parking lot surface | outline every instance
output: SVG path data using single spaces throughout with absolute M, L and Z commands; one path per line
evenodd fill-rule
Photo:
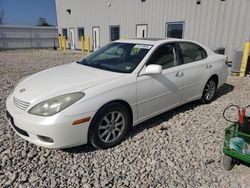
M 65 55 L 61 52 L 49 50 L 17 50 L 13 51 L 0 52 L 0 187 L 100 187 L 201 187 L 250 187 L 250 174 L 249 167 L 243 165 L 235 166 L 233 170 L 229 171 L 224 170 L 221 164 L 224 130 L 230 124 L 222 118 L 223 109 L 231 103 L 242 105 L 250 104 L 250 78 L 229 77 L 227 83 L 218 90 L 216 100 L 206 105 L 201 105 L 198 101 L 187 104 L 153 118 L 133 128 L 121 144 L 113 148 L 105 150 L 96 150 L 89 146 L 83 146 L 62 150 L 55 150 L 39 147 L 29 143 L 17 136 L 9 126 L 5 117 L 5 100 L 19 79 L 50 67 L 72 62 L 81 59 L 82 55 L 78 52 L 68 51 Z

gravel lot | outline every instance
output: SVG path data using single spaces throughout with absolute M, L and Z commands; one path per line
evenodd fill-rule
M 41 50 L 19 50 L 15 51 L 0 52 L 0 169 L 0 187 L 125 187 L 201 187 L 250 187 L 250 168 L 243 165 L 237 166 L 231 171 L 225 171 L 221 165 L 223 138 L 223 131 L 229 124 L 222 118 L 222 110 L 230 103 L 245 105 L 250 103 L 250 78 L 229 77 L 228 82 L 218 90 L 218 98 L 209 105 L 201 105 L 197 102 L 193 102 L 156 117 L 135 127 L 121 144 L 113 148 L 105 150 L 96 150 L 89 146 L 82 146 L 65 150 L 55 150 L 38 147 L 25 141 L 17 136 L 9 127 L 5 117 L 5 99 L 20 78 L 50 67 L 80 59 L 82 54 L 70 52 L 66 54 L 57 51 Z

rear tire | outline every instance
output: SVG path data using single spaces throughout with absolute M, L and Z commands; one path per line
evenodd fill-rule
M 223 166 L 226 170 L 231 170 L 233 168 L 235 164 L 234 163 L 234 159 L 231 157 L 227 155 L 224 155 L 223 158 L 223 162 L 222 160 Z
M 96 148 L 100 149 L 104 149 L 112 147 L 118 144 L 122 141 L 124 137 L 127 132 L 131 122 L 130 121 L 129 113 L 126 107 L 118 103 L 110 103 L 105 106 L 98 111 L 93 120 L 91 123 L 90 130 L 90 143 Z
M 215 78 L 210 78 L 207 82 L 203 91 L 201 101 L 202 103 L 207 104 L 213 101 L 215 97 L 217 88 L 217 82 Z

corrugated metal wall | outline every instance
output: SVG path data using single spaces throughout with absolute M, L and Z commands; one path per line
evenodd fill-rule
M 77 48 L 81 48 L 80 42 L 77 37 L 77 27 L 85 27 L 85 36 L 89 34 L 92 38 L 92 26 L 100 26 L 100 44 L 103 45 L 110 41 L 109 25 L 120 25 L 120 37 L 125 36 L 129 38 L 135 37 L 136 33 L 136 24 L 148 24 L 148 37 L 165 37 L 165 28 L 166 22 L 185 21 L 184 38 L 197 41 L 211 48 L 220 47 L 225 47 L 227 56 L 232 60 L 235 49 L 242 48 L 243 42 L 250 39 L 250 0 L 201 0 L 201 4 L 196 4 L 197 0 L 146 0 L 144 3 L 139 0 L 83 0 L 56 0 L 58 25 L 59 33 L 61 33 L 61 28 L 74 28 L 76 45 Z M 66 13 L 66 9 L 71 9 L 71 14 Z M 109 1 L 111 4 L 110 8 L 108 5 Z
M 56 47 L 58 43 L 57 37 L 58 29 L 55 27 L 31 27 L 23 26 L 25 27 L 19 26 L 6 26 L 2 25 L 4 26 L 0 26 L 0 49 L 5 50 L 9 49 L 26 48 L 44 48 L 53 47 L 54 45 L 54 40 L 55 42 Z

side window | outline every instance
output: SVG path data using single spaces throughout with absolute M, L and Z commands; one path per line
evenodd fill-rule
M 182 52 L 183 63 L 185 64 L 188 63 L 201 60 L 206 58 L 207 57 L 207 53 L 206 52 L 203 48 L 196 44 L 188 42 L 180 42 L 179 45 Z
M 147 64 L 148 65 L 153 64 L 157 64 L 162 66 L 162 69 L 165 69 L 173 67 L 179 65 L 179 57 L 175 48 L 173 44 L 167 44 L 158 48 L 151 57 Z

